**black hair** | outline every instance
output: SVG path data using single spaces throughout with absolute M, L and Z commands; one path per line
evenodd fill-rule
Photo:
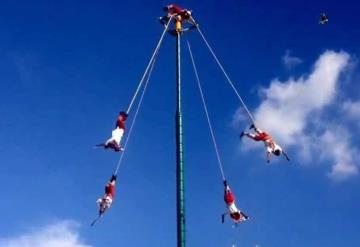
M 128 114 L 124 111 L 122 111 L 118 114 L 123 116 L 125 117 L 128 117 Z

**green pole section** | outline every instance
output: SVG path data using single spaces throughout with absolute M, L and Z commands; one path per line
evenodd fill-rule
M 180 41 L 181 31 L 177 30 L 176 33 L 176 68 L 177 90 L 176 97 L 177 95 L 176 114 L 176 158 L 177 190 L 177 247 L 185 247 L 185 208 L 184 201 L 185 203 L 184 186 L 184 170 L 183 147 L 183 127 L 182 122 L 181 99 L 181 86 L 180 61 Z

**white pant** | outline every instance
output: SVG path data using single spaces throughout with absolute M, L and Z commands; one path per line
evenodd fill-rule
M 228 209 L 230 214 L 231 214 L 235 213 L 240 212 L 237 208 L 235 204 L 236 203 L 231 203 L 233 204 L 228 205 Z
M 106 209 L 110 208 L 112 203 L 112 199 L 108 196 L 104 198 L 99 198 L 96 202 L 100 208 L 102 208 Z
M 124 133 L 124 129 L 121 129 L 118 127 L 112 131 L 112 136 L 111 138 L 107 140 L 105 144 L 107 145 L 109 143 L 115 141 L 120 147 L 120 144 L 122 137 Z

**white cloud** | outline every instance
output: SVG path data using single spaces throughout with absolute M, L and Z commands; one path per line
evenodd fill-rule
M 332 51 L 328 51 L 321 55 L 315 64 L 313 72 L 306 78 L 302 77 L 296 80 L 291 77 L 288 81 L 282 82 L 276 79 L 272 81 L 269 89 L 262 89 L 265 95 L 265 99 L 258 108 L 255 114 L 256 122 L 258 123 L 278 138 L 285 144 L 294 144 L 298 136 L 302 135 L 307 123 L 309 117 L 317 111 L 321 110 L 326 106 L 331 103 L 335 96 L 337 83 L 341 72 L 343 71 L 347 64 L 349 59 L 349 55 L 343 52 L 337 53 Z
M 286 68 L 290 69 L 302 63 L 302 60 L 300 58 L 293 56 L 290 55 L 290 51 L 288 50 L 287 50 L 282 58 L 282 60 Z
M 62 221 L 57 223 L 49 225 L 38 229 L 34 229 L 29 232 L 10 238 L 0 238 L 0 246 L 3 247 L 92 247 L 83 243 L 80 239 L 78 231 L 79 225 L 72 221 Z
M 331 178 L 337 181 L 340 181 L 358 173 L 358 168 L 354 160 L 356 150 L 353 148 L 351 148 L 348 131 L 341 127 L 335 125 L 335 128 L 331 128 L 324 133 L 320 138 L 320 147 L 324 155 L 329 155 L 334 161 L 333 165 L 330 172 L 328 174 Z M 327 158 L 326 156 L 322 158 Z
M 343 103 L 343 109 L 347 115 L 353 119 L 360 119 L 360 101 L 356 101 L 354 102 L 349 100 Z
M 276 140 L 283 145 L 296 147 L 302 159 L 309 161 L 323 157 L 331 162 L 331 170 L 328 176 L 335 180 L 342 180 L 358 173 L 358 165 L 356 164 L 354 156 L 357 150 L 351 146 L 351 138 L 347 129 L 340 125 L 337 116 L 332 116 L 330 120 L 322 117 L 330 105 L 334 105 L 341 75 L 349 63 L 350 58 L 349 54 L 343 52 L 325 51 L 316 62 L 311 74 L 296 79 L 291 78 L 284 82 L 274 79 L 271 83 L 269 87 L 261 90 L 264 95 L 264 99 L 255 112 L 255 118 L 257 125 L 273 135 Z M 347 110 L 354 115 L 360 113 L 358 102 L 355 103 L 351 102 L 343 105 L 342 110 Z M 239 117 L 234 117 L 234 119 L 239 119 Z

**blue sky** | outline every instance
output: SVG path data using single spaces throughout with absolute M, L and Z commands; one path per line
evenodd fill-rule
M 157 19 L 162 13 L 161 7 L 169 3 L 164 1 L 104 1 L 95 3 L 87 1 L 64 1 L 53 3 L 46 1 L 3 1 L 0 14 L 0 177 L 2 222 L 0 226 L 0 247 L 41 246 L 99 247 L 108 246 L 167 246 L 176 244 L 174 115 L 175 105 L 175 39 L 168 34 L 165 38 L 118 177 L 117 196 L 112 209 L 94 229 L 87 226 L 97 213 L 95 201 L 103 192 L 103 187 L 114 169 L 119 158 L 118 154 L 91 148 L 109 136 L 118 112 L 127 106 L 162 31 Z M 263 145 L 238 140 L 238 133 L 249 125 L 244 120 L 237 98 L 226 82 L 197 33 L 190 33 L 189 37 L 203 85 L 227 177 L 237 197 L 237 205 L 252 218 L 238 227 L 220 223 L 220 215 L 224 210 L 222 183 L 185 42 L 183 43 L 184 121 L 185 145 L 187 246 L 241 246 L 245 247 L 332 246 L 359 246 L 360 194 L 358 150 L 360 133 L 360 77 L 358 59 L 360 52 L 360 29 L 356 11 L 360 5 L 354 1 L 329 1 L 318 3 L 311 1 L 270 1 L 244 2 L 226 0 L 205 2 L 183 1 L 177 4 L 191 9 L 201 28 L 261 127 L 268 129 L 286 149 L 291 157 L 291 164 L 281 159 L 266 165 Z M 330 25 L 320 26 L 317 21 L 321 12 L 329 13 Z

